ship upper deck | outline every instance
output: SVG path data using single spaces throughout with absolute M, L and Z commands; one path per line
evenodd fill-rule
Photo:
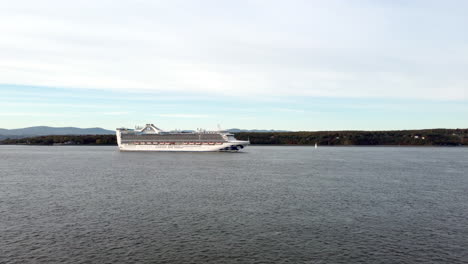
M 183 142 L 187 141 L 194 142 L 224 142 L 226 141 L 221 134 L 217 133 L 184 133 L 174 134 L 172 133 L 150 134 L 121 133 L 121 138 L 122 142 L 145 141 L 157 141 L 164 142 L 168 141 L 179 142 Z

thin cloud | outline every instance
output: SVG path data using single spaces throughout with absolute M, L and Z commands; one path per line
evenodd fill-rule
M 305 113 L 306 111 L 302 109 L 298 109 L 286 108 L 273 108 L 273 111 L 287 112 L 294 113 Z
M 179 1 L 142 1 L 136 6 L 133 1 L 121 1 L 109 12 L 104 12 L 108 4 L 94 1 L 77 1 L 73 2 L 45 0 L 31 1 L 10 1 L 8 5 L 0 10 L 0 34 L 2 38 L 0 58 L 0 83 L 63 87 L 92 88 L 115 91 L 146 91 L 186 95 L 202 95 L 251 98 L 301 96 L 372 98 L 378 97 L 463 100 L 468 100 L 466 70 L 468 61 L 466 40 L 461 32 L 468 26 L 468 18 L 463 12 L 468 6 L 464 1 L 423 3 L 416 1 L 403 5 L 396 3 L 340 1 L 295 1 L 287 6 L 281 1 L 257 1 L 247 3 L 242 1 L 183 2 L 185 8 L 180 8 Z M 138 14 L 133 19 L 121 20 L 129 14 Z M 439 21 L 436 28 L 433 23 L 435 15 Z
M 112 116 L 125 115 L 129 114 L 129 112 L 106 112 L 102 114 L 104 115 L 108 115 Z
M 206 118 L 210 117 L 209 115 L 197 114 L 159 114 L 156 116 L 162 117 L 179 118 Z
M 55 107 L 59 107 L 64 108 L 62 107 L 71 108 L 89 108 L 93 109 L 98 108 L 113 108 L 109 106 L 90 104 L 76 104 L 72 103 L 66 104 L 62 103 L 50 102 L 46 103 L 26 102 L 2 102 L 1 104 L 2 106 L 13 107 L 29 107 L 33 106 L 36 107 L 48 107 L 46 108 Z
M 50 113 L 30 112 L 26 113 L 18 112 L 11 112 L 7 113 L 0 113 L 0 116 L 11 117 L 74 117 L 78 116 L 77 114 L 57 113 Z

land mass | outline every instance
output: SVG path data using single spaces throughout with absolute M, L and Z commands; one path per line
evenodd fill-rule
M 373 131 L 342 131 L 292 132 L 266 133 L 251 133 L 247 132 L 235 133 L 237 139 L 244 140 L 249 139 L 252 144 L 283 145 L 328 145 L 332 146 L 349 145 L 381 145 L 436 146 L 457 146 L 468 145 L 468 129 L 426 129 L 424 130 Z
M 14 129 L 0 129 L 0 139 L 13 138 L 20 138 L 40 136 L 59 135 L 103 135 L 107 134 L 108 135 L 115 134 L 115 131 L 105 129 L 96 127 L 94 128 L 88 128 L 66 127 L 59 127 L 37 126 L 33 126 L 35 127 L 30 127 Z
M 111 135 L 115 134 L 115 131 L 101 128 L 97 127 L 91 128 L 65 127 L 33 126 L 35 127 L 30 127 L 14 129 L 4 129 L 0 128 L 0 140 L 7 139 L 34 137 L 39 136 L 62 135 Z M 226 130 L 232 133 L 245 132 L 288 132 L 283 130 L 249 130 L 243 129 L 234 128 Z M 195 132 L 192 130 L 183 130 L 186 132 Z
M 468 145 L 468 129 L 426 129 L 424 130 L 373 131 L 342 131 L 292 132 L 242 132 L 234 133 L 236 138 L 242 140 L 250 140 L 251 144 L 268 145 L 325 145 L 334 146 L 357 145 L 393 145 L 416 146 L 464 146 Z M 116 135 L 104 134 L 102 135 L 52 135 L 17 138 L 8 138 L 0 141 L 0 144 L 46 145 L 116 145 Z

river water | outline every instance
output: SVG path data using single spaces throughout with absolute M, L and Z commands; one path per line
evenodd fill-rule
M 396 147 L 321 147 L 249 146 L 244 153 L 140 153 L 118 152 L 116 147 L 88 146 L 0 146 L 0 263 L 468 263 L 468 148 Z

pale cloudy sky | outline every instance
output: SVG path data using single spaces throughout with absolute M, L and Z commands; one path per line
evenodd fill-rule
M 151 122 L 157 123 L 166 128 L 214 127 L 219 123 L 226 127 L 287 129 L 294 130 L 351 129 L 389 129 L 451 127 L 468 127 L 468 21 L 466 1 L 288 1 L 77 1 L 0 1 L 0 128 L 12 128 L 32 125 L 69 126 L 99 126 L 107 128 Z

